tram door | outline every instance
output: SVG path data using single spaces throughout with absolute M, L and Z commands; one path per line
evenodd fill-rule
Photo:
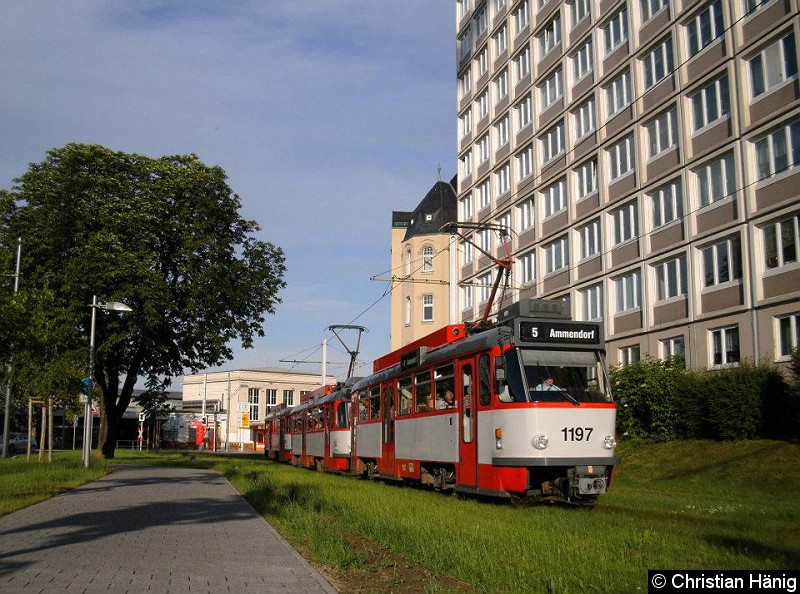
M 382 455 L 379 464 L 379 469 L 381 473 L 395 474 L 395 391 L 392 383 L 388 383 L 381 386 L 381 403 L 382 425 L 383 429 L 382 434 Z
M 457 366 L 459 411 L 460 435 L 459 445 L 460 451 L 460 470 L 457 480 L 457 485 L 473 487 L 477 486 L 477 450 L 476 445 L 477 389 L 474 370 L 474 358 L 467 358 L 459 361 Z

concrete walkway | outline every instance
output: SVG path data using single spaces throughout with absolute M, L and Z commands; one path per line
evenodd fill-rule
M 123 466 L 103 479 L 0 518 L 0 592 L 211 592 L 253 593 L 258 592 L 335 592 L 334 588 L 307 562 L 241 497 L 221 474 L 213 471 L 171 468 Z

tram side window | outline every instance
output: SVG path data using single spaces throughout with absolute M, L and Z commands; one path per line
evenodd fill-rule
M 380 418 L 380 387 L 376 385 L 370 388 L 369 395 L 369 419 L 376 419 Z
M 333 404 L 336 408 L 336 426 L 339 428 L 345 428 L 349 427 L 349 402 L 339 402 Z
M 406 377 L 400 379 L 398 383 L 400 396 L 399 407 L 399 414 L 401 416 L 410 414 L 411 410 L 412 396 L 412 377 Z
M 426 371 L 415 375 L 416 412 L 427 412 L 433 408 L 431 384 L 431 371 Z
M 357 396 L 358 408 L 358 421 L 366 421 L 368 417 L 368 407 L 369 399 L 367 393 L 361 393 Z
M 479 396 L 481 405 L 487 406 L 490 402 L 491 394 L 491 380 L 489 360 L 488 355 L 481 355 L 479 363 L 480 385 L 480 391 Z
M 435 393 L 436 409 L 441 409 L 448 408 L 446 397 L 448 392 L 454 395 L 454 364 L 449 364 L 434 369 L 434 379 Z

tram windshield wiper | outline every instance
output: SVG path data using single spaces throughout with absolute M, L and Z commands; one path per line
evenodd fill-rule
M 563 394 L 565 398 L 575 406 L 580 406 L 580 401 L 565 390 L 559 387 L 558 390 L 561 394 Z

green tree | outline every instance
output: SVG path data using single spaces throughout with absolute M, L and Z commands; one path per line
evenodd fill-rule
M 138 379 L 143 378 L 150 390 L 169 385 L 171 377 L 221 363 L 232 358 L 231 343 L 237 340 L 249 348 L 255 336 L 264 336 L 265 314 L 273 313 L 284 283 L 284 255 L 280 248 L 256 238 L 258 223 L 240 217 L 240 198 L 232 192 L 223 169 L 202 164 L 194 154 L 156 158 L 118 152 L 96 145 L 71 144 L 49 152 L 43 162 L 31 164 L 10 192 L 0 194 L 2 261 L 7 261 L 18 237 L 23 238 L 22 278 L 27 291 L 46 291 L 51 312 L 48 329 L 33 327 L 31 332 L 59 336 L 58 351 L 87 353 L 91 302 L 94 294 L 101 301 L 123 301 L 134 310 L 129 314 L 97 311 L 94 377 L 97 383 L 101 414 L 100 448 L 104 457 L 113 458 L 119 424 Z M 25 369 L 18 369 L 20 376 L 35 376 L 35 355 L 29 352 Z M 28 324 L 36 324 L 36 320 L 22 315 Z M 27 349 L 22 342 L 15 349 Z

